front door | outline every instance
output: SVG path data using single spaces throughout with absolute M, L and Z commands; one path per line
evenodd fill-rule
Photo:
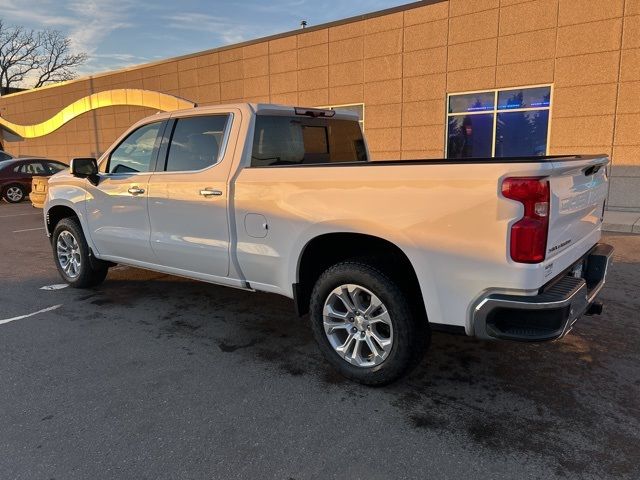
M 148 186 L 150 177 L 155 165 L 161 133 L 165 122 L 155 122 L 136 129 L 121 142 L 111 153 L 104 167 L 97 186 L 89 185 L 86 205 L 88 223 L 91 237 L 100 255 L 150 263 L 157 263 L 150 245 L 150 227 L 148 213 Z
M 230 155 L 224 156 L 225 144 L 232 121 L 232 114 L 220 113 L 177 118 L 171 124 L 170 141 L 166 151 L 159 159 L 156 173 L 152 175 L 149 184 L 149 215 L 151 230 L 151 245 L 159 264 L 188 272 L 223 277 L 229 276 L 229 230 L 227 212 L 228 193 L 226 189 L 231 165 Z

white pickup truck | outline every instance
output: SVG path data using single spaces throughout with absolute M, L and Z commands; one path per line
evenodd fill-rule
M 601 313 L 602 305 L 594 299 L 603 284 L 613 248 L 599 242 L 607 185 L 607 156 L 574 156 L 412 161 L 371 161 L 358 119 L 349 112 L 259 104 L 206 107 L 155 115 L 135 124 L 99 158 L 73 159 L 70 170 L 51 177 L 44 213 L 57 267 L 65 281 L 77 288 L 95 286 L 104 280 L 111 265 L 124 264 L 253 291 L 273 292 L 292 298 L 300 315 L 309 312 L 312 331 L 325 358 L 343 375 L 365 384 L 381 385 L 399 378 L 422 358 L 431 330 L 440 329 L 485 339 L 540 341 L 562 338 L 581 315 Z

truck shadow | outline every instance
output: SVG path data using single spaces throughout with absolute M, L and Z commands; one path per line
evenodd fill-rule
M 102 307 L 110 319 L 135 308 L 137 322 L 159 340 L 200 355 L 233 355 L 252 368 L 258 366 L 279 375 L 286 374 L 309 386 L 310 392 L 323 391 L 346 402 L 348 409 L 371 403 L 398 414 L 413 431 L 419 434 L 461 438 L 470 450 L 480 447 L 489 455 L 534 456 L 555 466 L 558 476 L 634 477 L 640 455 L 640 361 L 637 348 L 640 343 L 640 300 L 637 295 L 640 272 L 640 262 L 635 258 L 620 258 L 602 295 L 607 307 L 602 317 L 583 317 L 569 336 L 555 343 L 525 344 L 481 342 L 471 338 L 434 333 L 431 348 L 424 360 L 410 376 L 392 385 L 377 389 L 367 388 L 345 380 L 328 367 L 315 347 L 306 318 L 295 318 L 290 300 L 273 295 L 248 293 L 130 269 L 114 270 L 105 284 L 93 292 L 78 297 L 77 301 Z M 85 317 L 85 321 L 101 321 Z

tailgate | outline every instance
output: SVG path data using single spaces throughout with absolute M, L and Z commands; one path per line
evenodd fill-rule
M 547 259 L 551 259 L 565 251 L 600 228 L 601 226 L 608 186 L 608 177 L 606 167 L 609 162 L 608 156 L 594 156 L 554 161 L 554 170 L 549 180 L 551 189 L 551 209 L 547 250 Z M 587 245 L 587 249 L 593 245 Z

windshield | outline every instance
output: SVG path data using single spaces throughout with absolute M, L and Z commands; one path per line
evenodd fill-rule
M 0 171 L 3 170 L 10 165 L 16 162 L 13 161 L 15 160 L 9 159 L 5 159 L 7 160 L 0 160 Z

